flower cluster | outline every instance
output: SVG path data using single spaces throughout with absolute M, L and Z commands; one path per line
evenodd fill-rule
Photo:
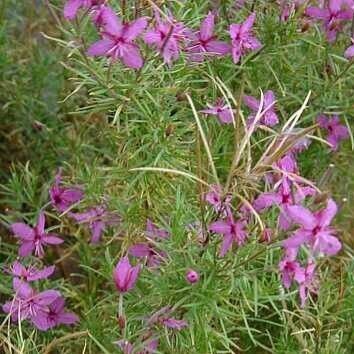
M 260 49 L 262 45 L 253 32 L 253 27 L 256 17 L 254 12 L 242 24 L 231 24 L 229 29 L 230 43 L 220 40 L 214 32 L 216 15 L 210 11 L 201 24 L 199 30 L 194 31 L 181 22 L 177 21 L 171 14 L 161 17 L 159 9 L 155 9 L 154 14 L 153 25 L 148 28 L 148 17 L 141 17 L 129 23 L 121 20 L 114 11 L 105 1 L 69 0 L 64 7 L 64 15 L 67 20 L 74 20 L 80 8 L 86 9 L 86 13 L 90 14 L 92 20 L 99 32 L 101 39 L 89 47 L 86 53 L 90 56 L 105 56 L 110 58 L 112 62 L 119 60 L 126 66 L 133 69 L 140 69 L 145 64 L 137 40 L 141 37 L 144 43 L 156 50 L 162 57 L 165 63 L 169 65 L 180 57 L 181 53 L 185 53 L 189 61 L 193 63 L 200 63 L 209 58 L 231 55 L 236 65 L 244 55 Z
M 14 295 L 13 300 L 3 305 L 3 311 L 11 315 L 13 322 L 28 320 L 38 329 L 45 331 L 61 324 L 74 324 L 79 321 L 77 315 L 65 311 L 65 300 L 58 290 L 47 290 L 39 292 L 30 286 L 29 282 L 45 279 L 53 274 L 55 267 L 51 266 L 45 267 L 41 270 L 32 265 L 25 266 L 20 262 L 16 261 L 7 273 L 13 276 L 13 285 Z M 68 215 L 80 224 L 88 223 L 92 233 L 91 243 L 97 243 L 100 239 L 101 235 L 107 226 L 116 224 L 120 221 L 119 216 L 107 211 L 104 206 L 96 206 L 85 212 L 79 213 L 70 211 L 83 199 L 84 195 L 82 188 L 74 186 L 66 187 L 62 186 L 62 172 L 60 169 L 55 178 L 54 183 L 49 190 L 50 205 L 58 212 Z M 18 256 L 24 258 L 33 255 L 39 259 L 44 259 L 46 246 L 63 244 L 64 240 L 58 235 L 45 230 L 46 219 L 44 211 L 41 210 L 36 225 L 32 226 L 22 222 L 12 223 L 10 229 L 19 242 Z
M 324 208 L 315 211 L 311 211 L 304 206 L 310 196 L 313 203 L 319 191 L 313 183 L 300 176 L 296 156 L 309 146 L 309 142 L 300 140 L 283 156 L 273 164 L 273 171 L 265 176 L 265 180 L 272 190 L 258 195 L 250 206 L 242 204 L 236 209 L 236 214 L 233 210 L 232 197 L 224 194 L 221 186 L 214 185 L 205 196 L 205 200 L 210 204 L 221 219 L 211 223 L 209 227 L 210 231 L 223 236 L 223 240 L 218 254 L 223 257 L 232 249 L 233 245 L 240 247 L 244 244 L 249 236 L 249 226 L 253 212 L 261 214 L 270 208 L 275 207 L 279 210 L 277 226 L 275 231 L 268 227 L 263 229 L 260 241 L 265 242 L 271 242 L 273 235 L 283 233 L 288 236 L 282 243 L 284 251 L 284 256 L 279 264 L 280 271 L 284 287 L 289 288 L 294 281 L 298 284 L 301 301 L 301 305 L 304 306 L 310 292 L 316 292 L 318 288 L 318 282 L 316 278 L 316 259 L 321 256 L 333 256 L 341 250 L 341 244 L 336 235 L 336 231 L 329 225 L 337 212 L 337 205 L 332 199 L 328 199 L 327 204 Z M 339 142 L 349 136 L 348 129 L 340 123 L 338 116 L 331 118 L 321 115 L 317 119 L 318 125 L 328 131 L 327 140 L 332 150 L 337 150 Z M 260 103 L 252 97 L 246 96 L 245 101 L 254 111 L 259 109 Z M 274 103 L 274 95 L 271 91 L 267 91 L 267 95 L 268 107 L 272 107 Z M 275 111 L 266 109 L 263 111 L 270 114 L 268 121 L 278 121 Z M 302 249 L 306 250 L 307 260 L 303 266 L 299 259 Z M 253 120 L 252 115 L 248 120 Z M 264 119 L 267 114 L 263 114 Z

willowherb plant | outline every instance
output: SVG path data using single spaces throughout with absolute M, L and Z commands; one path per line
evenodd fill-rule
M 88 248 L 105 250 L 106 269 L 95 269 L 96 259 L 88 266 L 96 271 L 95 276 L 105 278 L 104 290 L 117 309 L 117 322 L 109 339 L 116 349 L 125 353 L 184 352 L 193 345 L 198 353 L 241 350 L 238 333 L 248 336 L 254 345 L 272 352 L 276 349 L 265 346 L 250 329 L 245 309 L 254 306 L 248 298 L 257 269 L 251 262 L 265 261 L 264 270 L 273 281 L 272 295 L 255 294 L 255 318 L 263 310 L 267 321 L 274 323 L 269 311 L 280 305 L 285 314 L 281 321 L 287 322 L 302 348 L 306 347 L 301 336 L 301 330 L 292 323 L 287 306 L 298 307 L 290 301 L 294 293 L 299 293 L 301 311 L 320 301 L 322 264 L 342 250 L 343 244 L 332 222 L 340 208 L 333 198 L 322 194 L 321 187 L 301 174 L 301 158 L 316 140 L 322 141 L 330 153 L 337 151 L 342 141 L 350 138 L 351 132 L 338 116 L 320 105 L 317 120 L 304 129 L 299 127 L 306 109 L 311 106 L 310 92 L 296 112 L 287 119 L 287 107 L 280 102 L 286 94 L 278 92 L 266 81 L 261 83 L 264 90 L 257 94 L 247 75 L 252 75 L 252 66 L 267 61 L 267 43 L 263 41 L 261 13 L 257 11 L 257 2 L 237 1 L 235 20 L 224 19 L 222 8 L 200 14 L 200 29 L 192 27 L 199 19 L 184 17 L 184 4 L 161 6 L 150 0 L 146 8 L 140 8 L 138 2 L 121 1 L 119 12 L 114 7 L 118 1 L 68 0 L 64 6 L 64 18 L 72 22 L 73 30 L 64 30 L 66 36 L 76 36 L 68 41 L 74 64 L 67 66 L 75 73 L 79 89 L 87 86 L 94 103 L 86 109 L 105 111 L 115 124 L 119 117 L 124 117 L 124 127 L 118 126 L 119 133 L 127 140 L 136 134 L 138 138 L 132 145 L 136 150 L 128 156 L 118 171 L 144 178 L 146 172 L 155 172 L 177 184 L 176 176 L 183 176 L 196 184 L 198 193 L 188 185 L 188 202 L 193 208 L 193 220 L 176 222 L 170 196 L 159 202 L 172 208 L 159 218 L 151 215 L 151 202 L 148 198 L 137 214 L 146 224 L 143 231 L 130 226 L 128 208 L 147 191 L 137 183 L 135 197 L 125 196 L 125 208 L 119 212 L 112 208 L 106 193 L 96 196 L 99 201 L 91 202 L 88 184 L 63 185 L 62 169 L 54 176 L 54 182 L 48 189 L 46 204 L 38 211 L 38 221 L 34 226 L 13 220 L 9 228 L 19 242 L 19 258 L 6 272 L 13 277 L 13 299 L 2 306 L 4 311 L 15 324 L 27 321 L 41 331 L 48 331 L 60 325 L 80 325 L 78 316 L 65 310 L 65 299 L 58 290 L 39 291 L 28 283 L 48 279 L 54 272 L 54 264 L 37 269 L 38 260 L 46 260 L 44 247 L 70 242 L 65 236 L 51 232 L 54 219 L 61 229 L 68 227 L 72 233 L 82 233 L 81 225 L 87 226 L 91 234 Z M 344 33 L 349 41 L 353 34 L 349 33 L 354 13 L 354 2 L 346 0 L 330 1 L 309 6 L 307 1 L 278 2 L 275 12 L 285 27 L 293 19 L 300 28 L 305 21 L 313 27 L 318 20 L 322 25 L 330 46 Z M 129 119 L 135 114 L 150 117 L 168 112 L 170 121 L 183 127 L 177 141 L 176 153 L 186 145 L 195 147 L 195 156 L 190 151 L 171 161 L 158 156 L 139 167 L 131 165 L 144 143 L 134 127 L 140 119 Z M 102 169 L 108 176 L 114 169 L 109 160 Z M 91 44 L 89 32 L 93 28 L 99 39 Z M 351 60 L 353 50 L 351 45 L 342 56 Z M 317 128 L 326 134 L 325 139 L 313 135 Z M 92 309 L 79 313 L 83 323 Z M 116 232 L 111 240 L 105 244 L 106 233 Z M 285 90 L 272 68 L 280 92 Z M 163 141 L 156 138 L 155 144 L 167 150 Z M 205 116 L 215 116 L 220 124 L 207 120 Z M 117 255 L 114 260 L 110 256 L 110 245 Z M 245 326 L 232 325 L 241 318 Z M 157 131 L 159 126 L 139 128 Z M 150 87 L 153 79 L 158 86 L 155 90 Z M 166 139 L 174 133 L 164 130 Z M 184 237 L 176 239 L 178 228 Z M 45 230 L 46 216 L 51 228 Z M 113 182 L 109 192 L 116 190 Z M 222 76 L 224 71 L 233 77 Z M 244 109 L 250 112 L 245 119 Z M 340 72 L 333 82 L 340 79 Z

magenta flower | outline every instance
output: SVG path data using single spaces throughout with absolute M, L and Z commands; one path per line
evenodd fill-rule
M 159 266 L 162 260 L 166 258 L 166 253 L 162 251 L 157 249 L 153 243 L 139 243 L 134 245 L 129 248 L 129 254 L 134 257 L 139 258 L 146 258 L 147 266 L 151 268 L 155 268 Z
M 289 289 L 291 285 L 295 278 L 298 280 L 301 278 L 302 273 L 302 269 L 300 264 L 296 261 L 297 251 L 297 250 L 289 248 L 290 249 L 286 249 L 285 255 L 283 259 L 280 261 L 279 266 L 279 270 L 281 274 L 283 286 L 287 289 Z
M 54 273 L 55 268 L 54 264 L 53 266 L 45 267 L 39 271 L 36 267 L 30 266 L 27 268 L 17 261 L 15 261 L 12 266 L 9 270 L 9 273 L 13 275 L 15 277 L 17 277 L 26 282 L 30 282 L 43 279 L 47 279 L 49 277 Z
M 71 325 L 76 323 L 80 320 L 76 314 L 70 312 L 66 312 L 64 308 L 65 306 L 65 301 L 63 297 L 59 296 L 45 308 L 37 312 L 31 319 L 33 324 L 39 329 L 43 331 L 47 331 L 47 330 L 62 324 L 67 325 Z
M 73 20 L 76 16 L 80 8 L 89 9 L 98 5 L 102 4 L 106 1 L 104 0 L 68 0 L 65 5 L 64 8 L 64 17 L 69 20 Z
M 273 91 L 269 90 L 264 93 L 263 107 L 262 108 L 263 115 L 257 123 L 260 124 L 271 127 L 278 124 L 279 120 L 275 110 L 275 103 L 276 99 Z M 253 112 L 249 117 L 247 122 L 250 127 L 253 122 L 260 106 L 260 101 L 255 98 L 251 96 L 246 95 L 243 97 L 243 101 L 248 108 Z
M 253 13 L 241 24 L 231 24 L 229 32 L 232 40 L 232 55 L 234 63 L 237 64 L 240 60 L 240 58 L 249 52 L 258 50 L 263 46 L 256 37 L 254 37 L 252 28 L 257 14 Z
M 149 219 L 147 219 L 146 226 L 146 236 L 152 239 L 154 239 L 156 240 L 169 238 L 170 235 L 168 231 L 164 229 L 160 228 L 159 228 Z
M 83 191 L 79 188 L 66 188 L 60 186 L 61 182 L 61 171 L 60 169 L 55 177 L 55 181 L 53 186 L 51 187 L 49 191 L 51 202 L 54 208 L 58 210 L 59 212 L 63 212 L 70 208 L 74 204 L 80 201 L 83 197 Z
M 138 243 L 134 245 L 129 248 L 129 254 L 134 257 L 141 258 L 146 258 L 147 266 L 153 268 L 158 267 L 162 260 L 166 258 L 166 253 L 162 251 L 157 248 L 157 242 L 158 242 L 169 237 L 169 232 L 163 229 L 159 229 L 150 219 L 147 219 L 146 228 L 146 235 L 148 239 L 148 243 Z
M 352 45 L 347 48 L 344 54 L 344 57 L 350 60 L 350 59 L 354 58 L 354 38 L 352 38 L 351 41 L 352 41 Z
M 232 247 L 235 242 L 238 246 L 242 246 L 244 244 L 247 237 L 247 233 L 244 228 L 245 228 L 246 224 L 244 220 L 235 221 L 231 212 L 230 212 L 226 220 L 220 220 L 215 222 L 210 225 L 209 230 L 215 233 L 220 234 L 224 236 L 222 245 L 219 253 L 220 257 L 224 257 L 228 251 L 232 248 Z
M 134 351 L 134 346 L 128 341 L 123 339 L 116 342 L 115 342 L 119 347 L 122 350 L 123 354 L 132 354 L 133 352 L 137 354 L 143 354 L 156 353 L 159 342 L 158 339 L 150 338 L 150 337 L 146 339 L 145 339 L 143 343 L 143 347 L 141 351 Z M 141 345 L 139 345 L 139 348 L 141 348 Z
M 102 29 L 104 30 L 105 26 L 108 26 L 111 19 L 116 16 L 114 11 L 111 7 L 106 5 L 107 4 L 102 4 L 95 6 L 91 9 L 90 13 L 92 21 L 99 30 Z
M 33 319 L 39 312 L 44 311 L 46 307 L 56 300 L 60 296 L 60 292 L 53 290 L 48 290 L 38 293 L 33 289 L 31 288 L 29 284 L 17 278 L 13 278 L 13 286 L 15 293 L 13 300 L 5 303 L 2 308 L 5 313 L 11 314 L 12 321 L 16 322 L 19 320 Z
M 289 21 L 288 20 L 289 18 L 292 13 L 298 8 L 302 5 L 304 4 L 304 0 L 290 0 L 292 1 L 284 0 L 279 0 L 277 1 L 280 7 L 281 12 L 280 16 L 280 20 L 283 22 Z
M 286 248 L 292 248 L 297 249 L 304 244 L 308 244 L 311 248 L 314 254 L 323 254 L 331 256 L 337 254 L 341 248 L 341 242 L 334 235 L 336 231 L 329 225 L 337 212 L 337 204 L 331 199 L 329 199 L 325 208 L 319 211 L 313 213 L 304 207 L 297 205 L 287 206 L 286 213 L 294 223 L 300 225 L 300 228 L 289 238 L 283 241 L 283 246 Z
M 313 7 L 311 6 L 306 9 L 306 14 L 310 17 L 322 21 L 323 23 L 327 38 L 328 42 L 334 42 L 337 37 L 337 33 L 341 31 L 343 26 L 343 21 L 352 19 L 353 14 L 353 10 L 343 7 L 343 0 L 329 0 L 326 6 L 322 8 L 318 7 Z
M 193 284 L 199 281 L 199 277 L 200 279 L 199 273 L 192 269 L 189 269 L 186 274 L 186 280 L 191 284 Z
M 294 278 L 297 282 L 299 285 L 299 291 L 301 302 L 301 307 L 304 307 L 310 293 L 317 293 L 318 291 L 318 283 L 315 277 L 315 271 L 316 265 L 312 262 L 310 261 L 305 268 L 300 268 L 296 273 Z
M 158 50 L 164 59 L 164 62 L 170 65 L 174 61 L 178 59 L 181 52 L 181 47 L 185 44 L 186 40 L 190 37 L 190 31 L 185 27 L 183 23 L 177 22 L 170 16 L 168 21 L 162 21 L 159 14 L 156 10 L 155 15 L 155 19 L 156 23 L 155 27 L 151 28 L 145 33 L 144 38 L 145 43 L 150 46 L 153 46 L 158 49 Z
M 304 187 L 298 186 L 298 189 L 293 193 L 292 193 L 290 181 L 286 178 L 282 180 L 282 182 L 276 192 L 265 192 L 259 195 L 254 202 L 253 206 L 257 212 L 262 212 L 267 209 L 275 205 L 280 208 L 280 213 L 278 219 L 279 226 L 281 230 L 288 230 L 291 225 L 291 221 L 287 214 L 287 206 L 299 203 L 304 200 L 308 196 L 312 196 L 317 192 L 311 187 Z
M 330 118 L 324 115 L 320 115 L 317 119 L 317 122 L 320 127 L 328 131 L 327 137 L 327 141 L 331 146 L 331 151 L 335 151 L 338 149 L 340 141 L 344 140 L 349 138 L 349 133 L 348 128 L 340 123 L 339 116 L 335 115 Z
M 81 213 L 70 213 L 70 217 L 71 216 L 80 224 L 88 224 L 91 231 L 91 238 L 90 242 L 93 244 L 96 244 L 100 242 L 102 234 L 108 226 L 113 226 L 119 223 L 121 219 L 120 219 L 119 215 L 107 211 L 105 206 L 100 205 L 95 207 L 94 207 L 85 212 Z
M 209 192 L 205 194 L 205 201 L 212 205 L 216 213 L 221 213 L 225 216 L 226 216 L 228 209 L 229 209 L 232 197 L 229 195 L 223 200 L 222 194 L 222 190 L 221 186 L 217 185 L 211 185 L 210 190 Z
M 171 315 L 173 311 L 171 307 L 167 306 L 165 306 L 152 315 L 148 320 L 148 325 L 151 326 L 157 324 L 163 325 L 165 327 L 172 329 L 180 330 L 188 326 L 188 323 L 184 320 L 178 320 L 173 317 L 171 317 Z
M 130 291 L 134 287 L 140 272 L 140 265 L 135 266 L 131 266 L 131 265 L 127 256 L 125 256 L 119 261 L 115 268 L 113 272 L 113 279 L 115 283 L 116 287 L 119 292 L 124 293 Z
M 224 100 L 222 98 L 218 98 L 214 106 L 208 105 L 210 107 L 207 109 L 201 110 L 201 113 L 205 113 L 204 114 L 216 116 L 221 124 L 231 124 L 233 121 L 232 110 L 229 106 L 225 104 Z
M 23 223 L 15 223 L 11 225 L 11 229 L 15 236 L 17 236 L 20 240 L 21 245 L 19 249 L 19 256 L 24 257 L 30 255 L 34 251 L 35 256 L 43 257 L 44 253 L 44 245 L 56 245 L 60 244 L 64 241 L 55 234 L 45 232 L 45 216 L 42 211 L 39 216 L 37 224 L 33 228 Z
M 186 49 L 189 53 L 189 59 L 194 62 L 202 62 L 206 57 L 211 56 L 222 56 L 230 53 L 231 49 L 230 45 L 224 42 L 217 40 L 214 34 L 215 19 L 215 15 L 210 11 L 207 16 L 203 21 L 200 28 L 200 31 L 196 33 L 193 37 L 195 37 L 190 46 Z
M 128 24 L 122 24 L 121 20 L 111 10 L 105 14 L 105 21 L 102 33 L 102 39 L 94 43 L 88 48 L 87 53 L 90 56 L 106 56 L 111 58 L 113 62 L 120 60 L 129 68 L 140 69 L 143 65 L 143 60 L 140 53 L 139 47 L 134 42 L 139 35 L 143 32 L 147 25 L 147 18 L 142 17 Z

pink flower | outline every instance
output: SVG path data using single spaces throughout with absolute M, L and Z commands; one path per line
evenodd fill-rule
M 74 218 L 79 224 L 88 224 L 91 231 L 91 238 L 90 242 L 93 244 L 96 244 L 100 242 L 102 234 L 108 226 L 116 225 L 121 221 L 119 215 L 107 211 L 105 206 L 100 205 L 92 208 L 85 212 L 81 213 L 70 213 L 70 216 Z
M 343 0 L 329 0 L 327 5 L 323 8 L 310 6 L 306 10 L 306 14 L 310 17 L 322 21 L 324 26 L 325 31 L 329 42 L 334 42 L 337 37 L 337 33 L 341 31 L 343 26 L 343 21 L 352 19 L 353 14 L 353 10 L 343 7 L 344 3 Z
M 3 311 L 6 313 L 11 314 L 12 321 L 16 322 L 19 320 L 33 319 L 36 316 L 42 311 L 45 311 L 46 307 L 56 300 L 60 296 L 60 292 L 53 290 L 47 290 L 39 293 L 32 289 L 29 284 L 17 278 L 13 278 L 13 286 L 15 293 L 13 300 L 5 303 L 3 306 Z
M 207 16 L 203 21 L 200 28 L 200 31 L 196 33 L 193 37 L 195 37 L 191 44 L 187 49 L 189 53 L 189 60 L 196 62 L 202 62 L 206 57 L 211 56 L 221 56 L 225 55 L 229 53 L 231 49 L 230 45 L 224 42 L 217 40 L 214 34 L 215 16 L 212 12 L 209 12 Z
M 38 280 L 45 279 L 51 276 L 55 270 L 55 266 L 44 267 L 43 269 L 39 270 L 36 268 L 32 266 L 30 266 L 27 268 L 17 261 L 15 261 L 9 271 L 14 277 L 17 277 L 26 282 L 30 282 Z
M 223 201 L 221 186 L 217 185 L 212 185 L 209 192 L 205 194 L 205 201 L 212 205 L 216 213 L 223 213 L 224 216 L 226 216 L 227 211 L 229 208 L 231 200 L 232 197 L 230 195 L 226 196 Z
M 267 209 L 273 206 L 279 206 L 280 212 L 278 219 L 279 226 L 281 230 L 288 230 L 291 225 L 291 220 L 287 215 L 287 206 L 299 203 L 307 197 L 315 194 L 315 190 L 311 187 L 300 187 L 293 193 L 292 193 L 290 181 L 286 177 L 279 186 L 276 192 L 265 192 L 259 195 L 256 199 L 253 204 L 254 207 L 257 212 L 262 212 Z
M 318 289 L 318 283 L 315 277 L 315 271 L 316 265 L 312 262 L 310 261 L 305 268 L 302 268 L 298 269 L 295 275 L 295 279 L 299 285 L 299 291 L 301 302 L 301 307 L 304 307 L 306 303 L 308 297 L 311 292 L 313 293 L 317 293 Z
M 143 32 L 147 25 L 147 18 L 142 17 L 128 24 L 122 24 L 121 20 L 116 15 L 116 14 L 110 11 L 105 16 L 105 22 L 102 34 L 102 39 L 93 44 L 88 48 L 87 53 L 90 56 L 105 56 L 110 57 L 112 61 L 121 60 L 128 68 L 139 69 L 143 66 L 143 60 L 140 53 L 139 47 L 134 42 L 137 37 Z
M 79 188 L 66 188 L 60 186 L 61 182 L 61 171 L 60 169 L 55 177 L 55 181 L 53 186 L 51 187 L 49 191 L 51 202 L 54 208 L 58 210 L 59 212 L 63 212 L 70 208 L 74 204 L 81 200 L 83 197 L 83 191 Z
M 159 310 L 148 319 L 148 325 L 151 326 L 156 324 L 160 324 L 168 328 L 179 330 L 180 330 L 188 326 L 187 322 L 183 320 L 178 320 L 173 317 L 170 316 L 173 311 L 169 306 L 165 306 Z
M 218 98 L 214 106 L 209 106 L 209 108 L 207 109 L 201 110 L 201 113 L 205 113 L 204 114 L 216 116 L 221 124 L 231 124 L 233 121 L 232 112 L 231 108 L 227 105 L 225 103 L 223 99 L 222 98 Z
M 354 56 L 354 38 L 352 38 L 351 41 L 352 41 L 352 45 L 347 48 L 344 54 L 344 57 L 348 59 L 352 59 Z
M 113 272 L 113 279 L 115 283 L 116 287 L 119 292 L 124 293 L 129 291 L 134 287 L 140 272 L 140 265 L 135 266 L 131 266 L 131 265 L 127 256 L 124 256 L 118 263 Z
M 244 228 L 246 227 L 245 221 L 241 220 L 235 221 L 231 212 L 229 214 L 226 220 L 220 220 L 215 222 L 210 225 L 209 230 L 215 233 L 220 234 L 224 236 L 222 245 L 219 253 L 220 257 L 224 257 L 228 251 L 232 248 L 232 247 L 235 242 L 238 246 L 242 246 L 244 244 L 247 237 L 247 233 Z
M 286 249 L 290 248 L 298 249 L 301 245 L 306 244 L 310 246 L 314 254 L 323 254 L 331 256 L 337 254 L 341 248 L 341 242 L 334 235 L 336 231 L 329 225 L 337 212 L 337 204 L 331 199 L 329 199 L 325 208 L 319 211 L 313 213 L 307 209 L 299 205 L 291 205 L 286 208 L 286 213 L 294 223 L 300 225 L 300 228 L 289 238 L 283 241 L 283 245 Z
M 42 211 L 39 216 L 37 224 L 33 228 L 23 223 L 15 223 L 11 225 L 11 229 L 15 236 L 17 236 L 20 240 L 21 245 L 19 249 L 19 255 L 22 257 L 28 256 L 30 254 L 34 251 L 35 255 L 39 257 L 43 257 L 44 253 L 44 246 L 49 244 L 54 245 L 60 244 L 64 241 L 55 234 L 45 232 L 45 216 Z
M 139 354 L 146 354 L 155 353 L 157 350 L 159 342 L 158 339 L 153 339 L 155 338 L 147 337 L 143 342 L 143 350 L 136 352 L 135 350 L 134 353 Z M 123 353 L 124 354 L 132 354 L 134 349 L 134 346 L 128 341 L 123 339 L 116 342 L 114 343 L 119 346 Z M 141 348 L 141 345 L 139 345 L 139 348 Z
M 187 282 L 190 282 L 188 283 L 193 284 L 199 281 L 199 277 L 200 279 L 198 272 L 194 271 L 193 269 L 189 269 L 186 274 L 186 278 Z
M 320 115 L 317 119 L 317 122 L 321 128 L 325 129 L 328 133 L 327 136 L 327 140 L 331 147 L 332 151 L 336 151 L 338 149 L 340 141 L 344 140 L 349 138 L 349 133 L 348 128 L 344 125 L 340 124 L 340 118 L 336 115 L 330 118 L 324 115 Z
M 289 18 L 292 13 L 300 6 L 304 3 L 304 0 L 279 0 L 277 1 L 280 7 L 281 12 L 280 16 L 280 20 L 283 22 L 289 21 L 288 20 Z
M 134 245 L 129 248 L 129 254 L 134 257 L 141 258 L 146 258 L 147 262 L 147 266 L 153 268 L 158 267 L 162 260 L 166 258 L 166 253 L 162 251 L 157 248 L 157 243 L 160 241 L 169 237 L 169 232 L 163 229 L 159 229 L 150 219 L 147 219 L 146 230 L 146 235 L 148 239 L 148 243 L 138 243 Z
M 168 231 L 164 229 L 160 228 L 159 228 L 149 219 L 147 219 L 146 226 L 146 236 L 152 239 L 164 239 L 169 238 L 170 235 Z
M 231 24 L 229 32 L 232 40 L 232 55 L 234 63 L 237 64 L 240 60 L 240 58 L 249 52 L 258 50 L 263 46 L 256 37 L 254 37 L 252 28 L 256 17 L 256 13 L 252 13 L 242 24 Z
M 292 283 L 295 278 L 298 280 L 300 279 L 302 274 L 302 270 L 300 264 L 296 260 L 297 250 L 293 249 L 289 248 L 291 249 L 287 249 L 284 258 L 280 261 L 279 266 L 279 270 L 281 274 L 283 286 L 287 289 L 289 289 Z
M 269 90 L 265 92 L 264 97 L 263 103 L 262 112 L 265 112 L 258 122 L 260 124 L 271 127 L 278 124 L 279 120 L 275 110 L 275 96 L 273 91 Z M 260 106 L 260 101 L 252 96 L 245 95 L 243 98 L 243 101 L 245 104 L 252 112 L 248 119 L 248 125 L 250 126 L 253 122 L 258 111 Z
M 64 17 L 69 20 L 73 20 L 76 16 L 78 11 L 80 8 L 89 9 L 93 7 L 104 3 L 106 1 L 104 0 L 68 0 L 65 5 L 64 8 Z
M 183 23 L 177 22 L 170 16 L 168 21 L 162 21 L 159 14 L 156 10 L 155 15 L 155 19 L 156 23 L 155 27 L 151 28 L 145 33 L 144 38 L 144 42 L 150 46 L 156 47 L 164 59 L 164 62 L 170 65 L 174 61 L 178 59 L 181 52 L 181 47 L 185 44 L 186 40 L 190 37 L 190 31 L 185 27 Z
M 32 322 L 39 330 L 46 331 L 52 328 L 62 324 L 67 325 L 71 325 L 76 323 L 80 320 L 76 314 L 70 312 L 66 312 L 64 308 L 65 306 L 65 301 L 63 297 L 59 296 L 45 308 L 37 312 L 32 318 Z

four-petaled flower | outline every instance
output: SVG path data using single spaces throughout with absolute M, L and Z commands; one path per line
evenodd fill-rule
M 343 7 L 343 0 L 329 0 L 327 6 L 323 8 L 315 7 L 311 6 L 306 9 L 306 14 L 310 17 L 318 20 L 323 21 L 324 28 L 326 33 L 327 39 L 330 42 L 334 42 L 337 37 L 337 33 L 341 31 L 343 24 L 343 20 L 350 20 L 353 15 L 353 10 Z
M 314 213 L 302 206 L 298 205 L 291 205 L 286 208 L 286 213 L 293 222 L 301 226 L 294 234 L 287 239 L 283 241 L 283 246 L 286 248 L 293 248 L 297 250 L 302 244 L 308 244 L 311 248 L 314 254 L 314 255 L 323 254 L 331 256 L 337 254 L 341 248 L 341 243 L 335 235 L 335 230 L 329 225 L 337 212 L 337 204 L 331 199 L 329 199 L 325 208 Z
M 142 17 L 130 23 L 123 24 L 114 12 L 109 12 L 106 17 L 102 32 L 102 39 L 94 43 L 88 48 L 87 53 L 90 56 L 105 56 L 109 57 L 114 61 L 119 59 L 128 67 L 135 69 L 140 69 L 143 65 L 143 59 L 141 56 L 139 48 L 134 42 L 137 37 L 143 32 L 147 25 L 147 18 Z
M 281 230 L 288 230 L 291 225 L 291 220 L 287 215 L 287 206 L 299 203 L 303 200 L 308 196 L 314 195 L 316 191 L 311 187 L 308 186 L 304 187 L 298 185 L 297 190 L 293 192 L 291 186 L 290 181 L 286 178 L 284 178 L 278 188 L 276 192 L 265 192 L 260 194 L 255 200 L 253 204 L 254 207 L 257 212 L 262 212 L 267 209 L 274 205 L 280 207 L 280 213 L 278 219 L 279 226 Z
M 233 121 L 232 109 L 226 104 L 222 98 L 218 98 L 214 106 L 208 104 L 209 108 L 202 110 L 201 109 L 201 113 L 205 113 L 204 114 L 216 116 L 221 124 L 231 124 Z
M 339 116 L 335 115 L 330 118 L 324 115 L 320 115 L 317 119 L 317 122 L 320 127 L 328 131 L 327 137 L 327 141 L 331 146 L 332 151 L 336 151 L 338 149 L 339 143 L 343 140 L 347 139 L 349 137 L 349 133 L 348 128 L 344 125 L 340 123 Z
M 253 34 L 253 30 L 252 28 L 256 18 L 256 14 L 252 13 L 242 24 L 231 24 L 229 31 L 232 41 L 232 55 L 234 63 L 236 64 L 240 61 L 241 57 L 249 52 L 258 50 L 263 46 L 260 42 Z
M 194 62 L 202 62 L 206 57 L 211 56 L 222 56 L 227 54 L 230 52 L 231 48 L 229 44 L 225 42 L 218 40 L 214 34 L 215 19 L 215 15 L 210 11 L 207 16 L 203 21 L 200 28 L 200 31 L 194 34 L 193 39 L 191 45 L 187 49 L 189 55 L 189 59 Z
M 144 38 L 145 43 L 150 46 L 154 46 L 157 48 L 164 59 L 164 62 L 170 65 L 173 61 L 178 59 L 181 51 L 181 47 L 184 45 L 187 40 L 191 35 L 190 31 L 185 27 L 183 23 L 177 22 L 170 16 L 168 17 L 166 21 L 162 21 L 158 12 L 155 12 L 155 19 L 156 23 L 155 27 L 151 28 L 145 33 Z
M 5 303 L 3 306 L 3 309 L 5 313 L 11 314 L 12 321 L 16 322 L 28 319 L 32 319 L 40 312 L 45 310 L 46 306 L 50 305 L 53 301 L 60 297 L 60 292 L 53 290 L 48 290 L 41 292 L 37 292 L 27 283 L 17 278 L 13 278 L 13 286 L 15 293 L 13 300 Z
M 301 302 L 301 307 L 305 306 L 307 299 L 310 293 L 318 293 L 318 282 L 315 276 L 315 272 L 316 264 L 311 261 L 305 267 L 301 267 L 296 273 L 294 278 L 299 285 L 299 291 Z
M 55 265 L 46 267 L 40 270 L 32 266 L 27 267 L 27 268 L 17 261 L 15 261 L 11 267 L 8 272 L 14 276 L 19 278 L 24 281 L 29 282 L 35 281 L 48 278 L 52 275 L 55 269 Z
M 239 246 L 243 245 L 247 237 L 247 233 L 245 229 L 246 224 L 244 220 L 239 220 L 235 221 L 231 212 L 230 211 L 226 220 L 220 220 L 213 223 L 209 226 L 209 230 L 215 233 L 224 235 L 223 240 L 221 248 L 219 253 L 220 257 L 224 257 L 227 252 L 231 249 L 234 243 L 235 243 Z
M 60 169 L 55 177 L 55 181 L 52 187 L 50 188 L 49 193 L 52 205 L 56 209 L 60 212 L 64 212 L 68 209 L 74 204 L 81 200 L 83 197 L 83 191 L 79 188 L 75 187 L 67 188 L 61 186 L 61 171 Z
M 101 205 L 93 207 L 87 211 L 82 213 L 70 213 L 70 216 L 74 218 L 79 224 L 88 224 L 91 231 L 91 238 L 90 242 L 93 244 L 97 244 L 100 241 L 102 234 L 105 230 L 107 226 L 111 226 L 115 225 L 119 223 L 121 219 L 117 214 L 107 211 L 105 206 Z
M 261 108 L 262 116 L 256 124 L 260 124 L 271 127 L 278 124 L 279 120 L 275 110 L 275 96 L 273 91 L 267 90 L 264 94 L 263 105 Z M 243 101 L 245 104 L 252 112 L 248 119 L 248 126 L 252 126 L 250 125 L 253 124 L 256 115 L 260 107 L 261 102 L 254 97 L 246 95 L 243 97 Z
M 147 219 L 146 226 L 146 232 L 145 232 L 148 242 L 144 243 L 138 243 L 134 245 L 129 248 L 129 254 L 134 257 L 141 258 L 146 258 L 147 262 L 147 266 L 152 268 L 157 267 L 166 256 L 165 252 L 157 248 L 157 243 L 160 241 L 169 237 L 169 233 L 167 230 L 159 228 L 149 219 Z
M 39 216 L 37 224 L 33 228 L 23 223 L 14 223 L 11 225 L 11 229 L 15 236 L 17 236 L 20 240 L 21 245 L 19 249 L 19 254 L 22 258 L 31 254 L 34 250 L 34 254 L 39 257 L 43 257 L 44 253 L 44 246 L 49 244 L 54 245 L 60 244 L 64 241 L 55 234 L 45 232 L 45 216 L 42 211 Z
M 74 313 L 65 311 L 65 301 L 63 297 L 59 296 L 45 308 L 38 311 L 36 315 L 32 317 L 32 321 L 35 326 L 39 329 L 43 331 L 47 331 L 47 330 L 62 324 L 67 325 L 72 325 L 78 322 L 79 320 L 78 316 Z

